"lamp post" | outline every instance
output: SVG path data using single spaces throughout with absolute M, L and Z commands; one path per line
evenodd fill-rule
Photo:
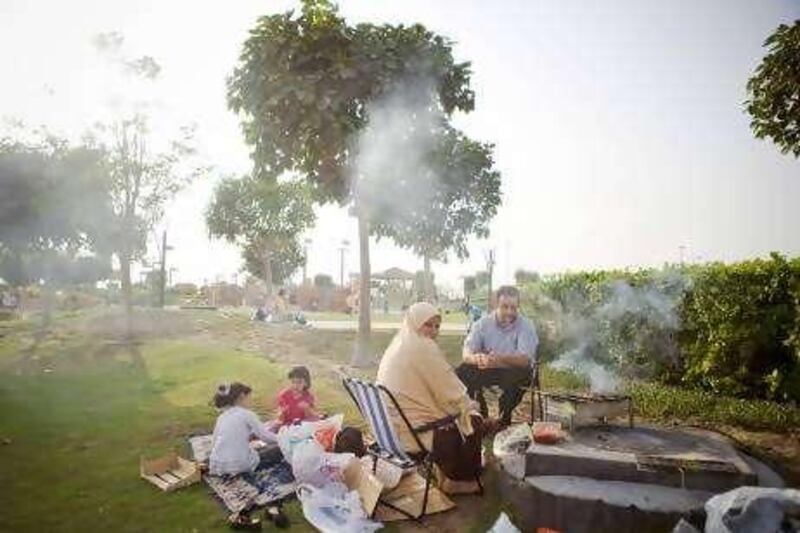
M 343 289 L 345 287 L 344 282 L 345 258 L 345 255 L 348 249 L 350 243 L 347 239 L 343 239 L 341 245 L 339 248 L 340 254 L 340 285 Z
M 166 254 L 168 250 L 172 250 L 174 248 L 167 245 L 167 232 L 163 230 L 162 237 L 160 269 L 159 288 L 159 307 L 163 308 L 165 304 L 165 293 L 167 280 L 166 277 Z

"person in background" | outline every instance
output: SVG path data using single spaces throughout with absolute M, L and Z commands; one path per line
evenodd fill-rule
M 440 312 L 429 303 L 419 302 L 408 308 L 403 324 L 382 357 L 376 381 L 387 388 L 395 397 L 401 409 L 414 429 L 455 415 L 455 421 L 443 427 L 418 433 L 419 439 L 426 448 L 433 451 L 435 463 L 440 472 L 438 478 L 442 490 L 450 494 L 478 492 L 480 487 L 477 481 L 482 469 L 481 446 L 484 422 L 477 412 L 477 405 L 467 397 L 467 389 L 459 380 L 436 342 L 441 324 Z M 401 444 L 408 453 L 419 452 L 418 445 L 394 406 L 389 404 L 389 413 Z
M 479 321 L 482 316 L 482 311 L 479 307 L 474 304 L 470 302 L 468 297 L 464 306 L 464 311 L 467 316 L 467 333 L 468 335 L 475 323 Z
M 288 309 L 286 298 L 286 293 L 285 289 L 281 288 L 278 292 L 274 300 L 274 313 L 276 316 L 276 320 L 282 320 L 284 319 Z
M 519 314 L 519 306 L 520 296 L 517 288 L 510 286 L 502 286 L 497 291 L 497 306 L 494 312 L 486 315 L 473 325 L 464 345 L 463 352 L 463 363 L 456 369 L 456 373 L 466 387 L 471 398 L 478 400 L 482 415 L 488 417 L 488 408 L 483 393 L 483 387 L 497 385 L 503 390 L 499 401 L 501 427 L 510 425 L 513 411 L 522 399 L 525 387 L 530 385 L 533 365 L 537 362 L 538 337 L 532 322 Z
M 215 425 L 212 441 L 212 448 L 209 461 L 209 472 L 213 475 L 225 476 L 252 473 L 260 466 L 265 466 L 279 462 L 282 458 L 275 434 L 270 432 L 251 409 L 251 388 L 244 383 L 234 382 L 219 386 L 213 398 L 214 405 L 221 410 Z M 254 438 L 259 439 L 266 444 L 257 451 L 250 443 Z
M 315 421 L 321 418 L 315 410 L 315 399 L 311 391 L 311 377 L 307 368 L 303 366 L 296 366 L 290 370 L 288 377 L 290 384 L 277 395 L 277 402 L 279 414 L 277 419 L 270 428 L 276 432 L 282 426 L 295 424 L 304 421 Z

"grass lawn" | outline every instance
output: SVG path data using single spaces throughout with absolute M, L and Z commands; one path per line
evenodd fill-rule
M 219 317 L 195 313 L 188 322 L 167 327 L 162 317 L 147 341 L 131 345 L 118 342 L 112 334 L 98 333 L 99 316 L 63 318 L 49 336 L 37 342 L 31 322 L 0 323 L 0 486 L 0 531 L 228 531 L 222 508 L 213 501 L 203 483 L 167 495 L 138 478 L 139 455 L 158 455 L 173 448 L 187 454 L 186 439 L 190 434 L 211 431 L 216 414 L 208 402 L 219 381 L 238 379 L 254 386 L 254 404 L 264 419 L 268 416 L 275 391 L 284 384 L 288 362 L 274 360 L 282 345 L 250 351 L 230 341 L 242 339 L 248 327 L 260 334 L 264 328 L 235 318 L 221 324 Z M 350 401 L 336 379 L 315 371 L 314 392 L 328 412 L 343 412 L 349 424 L 359 420 Z M 310 343 L 305 358 L 320 357 L 314 351 L 346 350 L 334 359 L 346 360 L 352 338 L 334 336 L 318 346 Z M 479 507 L 488 511 L 473 523 L 476 531 L 483 530 L 496 518 L 501 502 L 486 496 Z M 295 531 L 311 531 L 296 501 L 286 506 Z

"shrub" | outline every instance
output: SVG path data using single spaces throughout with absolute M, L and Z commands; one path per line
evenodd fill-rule
M 776 253 L 767 258 L 728 264 L 719 263 L 632 271 L 599 271 L 570 273 L 547 276 L 523 285 L 522 310 L 536 322 L 540 338 L 540 355 L 546 362 L 569 349 L 575 349 L 577 341 L 588 339 L 587 354 L 600 363 L 612 367 L 624 377 L 657 378 L 665 382 L 685 385 L 731 396 L 772 399 L 779 401 L 800 401 L 800 257 L 789 261 Z M 609 306 L 626 293 L 627 287 L 639 290 L 633 305 L 626 304 L 608 313 Z M 672 310 L 678 321 L 672 323 Z
M 692 289 L 687 293 L 682 306 L 682 329 L 679 339 L 685 370 L 683 381 L 716 392 L 740 396 L 757 397 L 781 400 L 800 400 L 800 388 L 797 341 L 798 321 L 798 285 L 800 281 L 800 260 L 790 262 L 774 253 L 768 261 L 760 259 L 727 265 L 719 263 L 709 265 L 697 272 Z
M 712 425 L 730 425 L 753 430 L 767 430 L 781 432 L 796 430 L 800 425 L 800 409 L 791 405 L 763 400 L 750 400 L 730 397 L 707 391 L 697 390 L 667 386 L 655 383 L 638 383 L 629 386 L 628 391 L 632 395 L 635 413 L 646 418 L 666 421 L 671 420 L 691 421 Z

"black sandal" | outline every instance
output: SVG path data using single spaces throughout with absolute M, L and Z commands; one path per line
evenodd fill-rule
M 255 517 L 251 517 L 249 513 L 243 512 L 232 513 L 228 518 L 228 524 L 230 528 L 234 530 L 257 531 L 261 530 L 262 528 L 261 520 Z
M 281 529 L 285 529 L 289 527 L 290 523 L 281 506 L 268 506 L 265 511 L 265 518 L 275 524 L 275 526 Z

